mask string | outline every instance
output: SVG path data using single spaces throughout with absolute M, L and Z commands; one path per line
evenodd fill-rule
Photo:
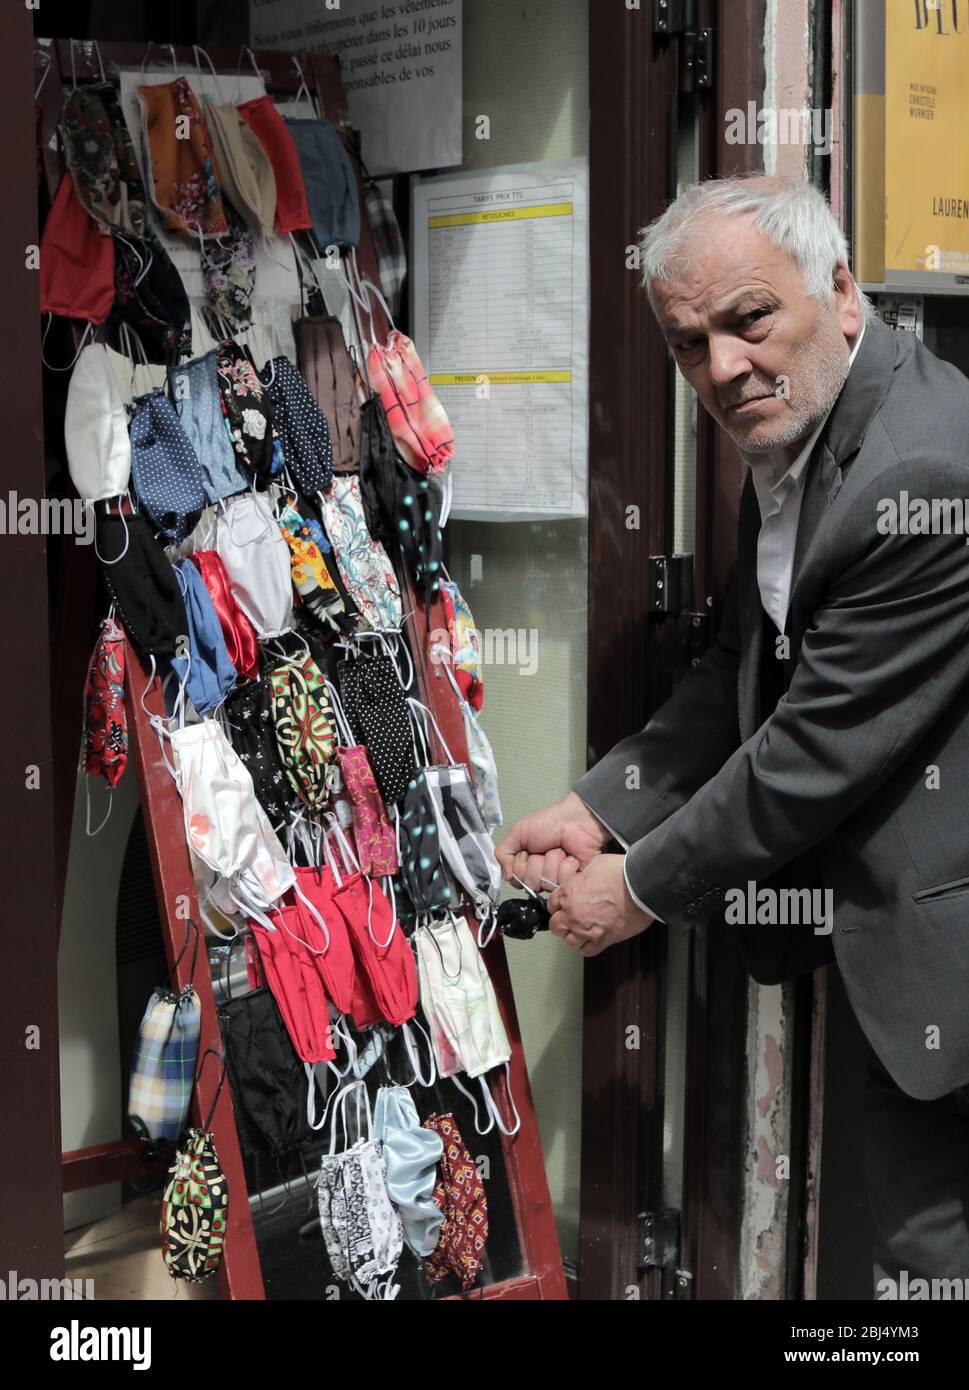
M 50 371 L 61 372 L 70 371 L 75 366 L 86 343 L 88 336 L 93 334 L 93 325 L 89 320 L 82 334 L 76 351 L 70 362 L 63 366 L 57 366 L 49 362 L 44 353 L 47 338 L 55 315 L 49 311 L 48 321 L 42 336 L 41 349 L 42 362 Z
M 343 746 L 349 747 L 354 745 L 354 741 L 341 699 L 335 687 L 326 677 L 324 683 L 330 705 L 336 722 L 338 737 L 343 739 Z
M 243 934 L 237 926 L 231 934 L 224 932 L 214 924 L 205 907 L 211 900 L 211 889 L 204 897 L 198 899 L 199 912 L 208 930 L 222 940 L 231 942 L 236 940 Z
M 386 942 L 380 943 L 374 935 L 372 924 L 373 895 L 374 887 L 372 878 L 368 876 L 366 880 L 368 887 L 368 920 L 367 925 L 370 938 L 378 950 L 386 950 L 391 945 L 397 926 L 397 920 L 395 907 L 392 913 L 392 922 L 390 932 Z
M 497 910 L 492 904 L 485 916 L 479 919 L 476 934 L 476 939 L 479 949 L 485 949 L 490 943 L 494 936 L 497 929 Z M 491 926 L 486 938 L 482 940 L 481 932 L 486 922 L 490 922 Z
M 504 1064 L 506 1076 L 506 1084 L 509 1103 L 515 1116 L 514 1128 L 509 1129 L 505 1127 L 496 1101 L 483 1075 L 477 1078 L 483 1093 L 486 1106 L 492 1114 L 494 1121 L 502 1133 L 509 1137 L 516 1135 L 521 1127 L 521 1118 L 514 1101 L 511 1087 L 510 1066 L 507 1060 Z
M 429 1035 L 415 1016 L 402 1025 L 401 1032 L 408 1058 L 414 1073 L 414 1079 L 423 1087 L 428 1088 L 434 1085 L 437 1079 L 437 1068 L 432 1044 Z M 422 1076 L 419 1065 L 419 1053 L 416 1045 L 411 1038 L 410 1030 L 411 1024 L 422 1034 L 427 1044 L 430 1071 L 427 1079 Z
M 331 939 L 329 930 L 320 912 L 304 894 L 300 888 L 297 880 L 294 884 L 294 891 L 296 895 L 304 904 L 319 924 L 324 934 L 326 944 L 323 950 L 316 950 L 286 926 L 285 921 L 280 919 L 285 931 L 306 946 L 315 956 L 324 955 L 329 952 Z
M 420 708 L 430 720 L 447 757 L 449 766 L 457 766 L 434 715 L 427 706 L 412 697 L 406 697 L 408 705 L 414 710 Z M 428 766 L 430 761 L 428 756 Z
M 202 78 L 202 71 L 199 56 L 201 54 L 209 65 L 220 104 L 225 104 L 225 102 L 217 72 L 210 56 L 206 49 L 193 43 L 193 53 L 195 57 L 199 75 L 200 83 Z
M 101 563 L 107 566 L 115 565 L 126 556 L 129 547 L 130 539 L 130 534 L 123 508 L 119 507 L 118 514 L 122 521 L 123 528 L 125 535 L 124 547 L 121 553 L 113 560 L 109 560 L 100 554 L 97 545 L 96 531 L 95 533 L 94 548 L 95 554 Z M 106 506 L 106 514 L 111 514 L 107 512 L 107 503 Z
M 474 1111 L 474 1123 L 476 1131 L 479 1135 L 488 1135 L 494 1127 L 495 1121 L 494 1113 L 485 1101 L 485 1112 L 489 1119 L 488 1128 L 480 1129 L 477 1101 L 472 1092 L 468 1091 L 458 1079 L 457 1074 L 452 1074 L 449 1078 L 453 1083 L 471 1103 Z

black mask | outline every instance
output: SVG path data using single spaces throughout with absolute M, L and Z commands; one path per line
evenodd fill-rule
M 106 584 L 125 630 L 142 659 L 153 657 L 169 660 L 176 655 L 179 637 L 188 640 L 188 621 L 183 598 L 174 569 L 154 536 L 146 519 L 139 515 L 123 516 L 98 512 L 96 516 L 96 543 Z

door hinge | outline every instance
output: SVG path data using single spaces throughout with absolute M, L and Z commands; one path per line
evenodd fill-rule
M 678 613 L 693 606 L 693 555 L 689 553 L 668 556 L 649 556 L 649 612 L 654 613 Z
M 653 35 L 682 38 L 679 55 L 679 92 L 691 93 L 699 89 L 709 89 L 713 86 L 714 63 L 713 28 L 696 31 L 697 13 L 696 0 L 654 0 Z
M 693 1276 L 691 1272 L 680 1267 L 680 1212 L 676 1209 L 663 1209 L 657 1213 L 643 1212 L 637 1218 L 637 1267 L 642 1270 L 657 1269 L 661 1272 L 661 1300 L 692 1300 Z

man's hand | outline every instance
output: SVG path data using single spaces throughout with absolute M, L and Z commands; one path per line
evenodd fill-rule
M 536 891 L 560 882 L 562 866 L 568 863 L 573 872 L 589 864 L 611 837 L 610 833 L 573 791 L 561 802 L 534 813 L 515 823 L 495 848 L 505 880 L 515 877 Z
M 623 872 L 624 854 L 598 854 L 581 871 L 568 863 L 561 865 L 560 886 L 549 896 L 550 930 L 569 946 L 587 956 L 595 956 L 610 946 L 638 935 L 658 919 L 637 906 L 628 893 Z

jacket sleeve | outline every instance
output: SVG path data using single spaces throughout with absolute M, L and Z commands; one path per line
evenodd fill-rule
M 688 801 L 692 794 L 715 774 L 740 743 L 738 700 L 739 644 L 736 580 L 732 573 L 725 594 L 723 614 L 717 638 L 696 667 L 685 675 L 668 701 L 664 703 L 642 730 L 623 739 L 574 785 L 573 789 L 625 847 L 632 845 Z M 640 899 L 653 904 L 648 894 L 637 894 Z
M 935 460 L 908 460 L 885 470 L 859 493 L 831 539 L 827 552 L 828 591 L 805 635 L 790 687 L 769 718 L 684 805 L 631 846 L 625 864 L 636 893 L 674 926 L 686 928 L 721 908 L 727 889 L 761 881 L 832 832 L 878 789 L 917 747 L 969 679 L 969 551 L 963 534 L 879 534 L 877 502 L 911 488 L 911 497 L 961 498 L 965 492 L 966 464 Z

